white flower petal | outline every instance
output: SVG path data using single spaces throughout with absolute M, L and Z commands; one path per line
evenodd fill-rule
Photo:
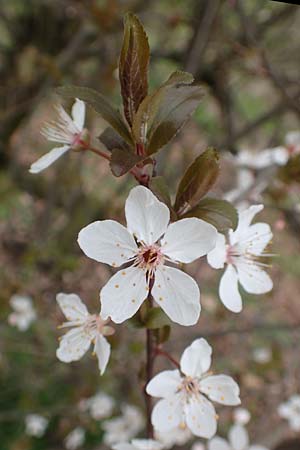
M 223 268 L 226 261 L 226 240 L 224 235 L 218 232 L 217 236 L 216 245 L 214 249 L 207 254 L 207 260 L 209 265 L 214 268 L 217 269 Z
M 131 442 L 134 447 L 139 450 L 162 450 L 163 446 L 161 443 L 155 440 L 151 439 L 133 439 Z
M 65 146 L 54 148 L 49 152 L 44 155 L 31 165 L 29 172 L 33 174 L 38 173 L 50 166 L 53 163 L 65 153 L 69 150 L 70 150 L 70 146 L 69 145 L 65 145 Z
M 155 273 L 155 282 L 152 290 L 152 294 L 154 299 L 170 318 L 173 321 L 182 325 L 187 326 L 194 325 L 198 320 L 201 308 L 200 305 L 200 293 L 198 285 L 191 277 L 180 270 L 170 267 L 164 266 L 157 269 Z
M 239 216 L 238 225 L 235 231 L 231 233 L 230 238 L 231 244 L 234 244 L 239 241 L 240 237 L 244 235 L 245 231 L 250 225 L 255 215 L 262 211 L 264 207 L 264 205 L 260 204 L 258 205 L 253 205 L 246 209 L 242 211 L 239 211 Z
M 169 397 L 173 394 L 175 394 L 182 380 L 180 374 L 178 370 L 168 370 L 161 372 L 152 378 L 148 384 L 146 388 L 146 392 L 150 395 L 156 397 L 162 397 L 164 398 Z
M 242 425 L 236 424 L 230 428 L 229 433 L 229 440 L 231 444 L 233 450 L 244 450 L 248 448 L 249 443 L 249 439 L 248 434 L 246 430 Z
M 151 244 L 157 241 L 166 231 L 170 218 L 170 213 L 168 208 L 164 203 L 160 202 L 154 194 L 148 189 L 142 186 L 137 186 L 131 190 L 125 204 L 125 212 L 128 230 L 141 241 L 147 244 Z
M 162 432 L 166 432 L 171 430 L 179 426 L 183 421 L 183 411 L 182 407 L 181 398 L 179 394 L 174 395 L 169 397 L 170 398 L 160 400 L 154 407 L 152 411 L 151 420 L 153 425 L 156 430 Z
M 212 225 L 200 219 L 194 218 L 186 218 L 170 224 L 161 242 L 162 246 L 162 252 L 173 260 L 188 263 L 193 261 L 201 256 L 205 255 L 215 247 L 217 236 L 217 231 Z
M 122 265 L 135 255 L 138 250 L 135 242 L 133 238 L 126 228 L 117 222 L 112 220 L 105 220 L 101 221 L 96 221 L 86 226 L 79 232 L 78 239 L 78 244 L 87 256 L 99 262 L 105 263 L 115 267 Z
M 219 288 L 219 295 L 222 302 L 226 308 L 233 312 L 237 313 L 242 310 L 242 299 L 239 292 L 238 287 L 238 277 L 237 273 L 235 269 L 232 265 L 228 265 L 224 273 L 221 278 Z
M 243 263 L 242 261 L 237 265 L 237 269 L 239 280 L 244 289 L 249 293 L 256 294 L 261 294 L 266 293 L 272 290 L 273 286 L 272 280 L 268 274 L 258 266 L 254 263 Z
M 287 133 L 285 139 L 286 144 L 290 146 L 299 145 L 300 143 L 300 132 L 298 131 L 291 131 Z
M 289 159 L 290 155 L 286 147 L 280 146 L 273 149 L 273 157 L 274 163 L 280 166 L 282 166 L 286 164 Z
M 249 447 L 249 450 L 270 450 L 264 446 L 258 445 L 253 445 Z
M 148 295 L 148 288 L 146 280 L 145 272 L 141 269 L 134 267 L 129 267 L 118 272 L 109 280 L 100 293 L 101 309 L 101 316 L 106 320 L 109 316 L 116 323 L 121 323 L 133 316 L 137 311 L 142 303 Z
M 212 400 L 225 405 L 240 405 L 239 391 L 240 393 L 239 387 L 235 381 L 230 377 L 226 375 L 215 375 L 206 377 L 200 381 L 200 390 L 204 393 Z
M 181 370 L 185 375 L 193 377 L 200 377 L 204 373 L 208 371 L 211 364 L 211 359 L 212 349 L 205 339 L 201 338 L 193 341 L 191 345 L 186 348 L 183 353 L 181 358 L 180 363 Z
M 135 448 L 132 444 L 125 442 L 120 442 L 118 443 L 113 445 L 110 447 L 114 450 L 135 450 Z
M 83 326 L 77 327 L 70 330 L 60 339 L 59 347 L 56 352 L 56 355 L 59 360 L 68 363 L 72 361 L 76 361 L 80 359 L 86 352 L 89 348 L 91 343 L 91 337 L 84 331 L 84 327 Z
M 189 403 L 186 403 L 184 408 L 187 426 L 192 432 L 196 436 L 205 438 L 209 439 L 213 437 L 216 433 L 217 425 L 216 413 L 214 408 L 210 401 L 209 401 L 203 396 L 198 396 L 200 397 L 190 399 Z
M 256 223 L 251 225 L 245 230 L 244 235 L 240 237 L 241 241 L 239 244 L 239 247 L 244 248 L 244 253 L 248 252 L 255 255 L 261 255 L 264 250 L 269 243 L 273 236 L 271 229 L 269 225 L 265 223 Z
M 227 441 L 224 439 L 217 436 L 216 436 L 208 442 L 208 450 L 232 450 Z
M 87 308 L 81 300 L 79 296 L 75 294 L 70 294 L 60 293 L 55 297 L 58 303 L 66 318 L 70 321 L 77 321 L 80 323 L 86 320 L 89 315 Z
M 111 347 L 108 341 L 102 335 L 98 333 L 96 337 L 95 342 L 94 351 L 98 359 L 98 364 L 101 376 L 104 373 L 109 360 L 111 349 Z
M 72 108 L 71 114 L 74 122 L 79 131 L 82 131 L 83 129 L 85 118 L 85 103 L 82 101 L 76 98 L 76 100 L 73 105 Z

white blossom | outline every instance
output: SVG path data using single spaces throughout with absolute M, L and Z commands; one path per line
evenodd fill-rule
M 26 296 L 17 295 L 13 295 L 10 300 L 10 305 L 14 311 L 8 316 L 8 321 L 10 325 L 16 326 L 20 331 L 26 331 L 35 320 L 36 320 L 37 316 L 36 312 L 33 306 L 32 300 L 30 297 Z
M 268 167 L 276 165 L 280 166 L 285 165 L 288 159 L 288 153 L 286 147 L 281 146 L 279 147 L 262 150 L 258 152 L 254 152 L 249 150 L 243 150 L 239 152 L 235 159 L 238 166 L 259 170 L 260 169 L 264 169 Z
M 205 450 L 205 446 L 202 442 L 198 441 L 194 442 L 191 448 L 191 450 Z
M 243 426 L 239 424 L 235 424 L 230 428 L 228 438 L 228 442 L 224 439 L 217 436 L 210 440 L 208 444 L 208 450 L 269 450 L 265 447 L 260 445 L 249 445 L 249 437 L 247 431 Z
M 46 418 L 38 414 L 28 414 L 25 418 L 25 431 L 27 435 L 35 437 L 42 437 L 44 434 L 49 422 Z
M 167 449 L 171 448 L 175 445 L 181 446 L 186 444 L 192 437 L 193 436 L 191 432 L 188 427 L 184 424 L 184 425 L 176 427 L 169 431 L 165 432 L 161 432 L 157 430 L 155 430 L 154 435 L 157 440 L 162 443 L 164 448 Z
M 188 275 L 177 268 L 166 266 L 165 262 L 182 263 L 188 263 L 206 254 L 214 248 L 217 234 L 216 229 L 208 223 L 196 218 L 185 218 L 169 225 L 170 215 L 168 207 L 157 199 L 150 190 L 140 185 L 132 189 L 126 202 L 125 212 L 127 223 L 127 228 L 112 220 L 97 221 L 90 224 L 80 231 L 78 241 L 81 248 L 88 257 L 115 267 L 130 263 L 130 266 L 120 270 L 109 280 L 100 293 L 102 308 L 102 315 L 105 319 L 110 316 L 114 322 L 121 323 L 134 315 L 151 290 L 153 298 L 173 321 L 186 326 L 196 324 L 200 314 L 200 293 L 197 283 Z
M 86 142 L 88 138 L 88 133 L 86 129 L 84 129 L 85 113 L 85 103 L 77 98 L 73 105 L 70 117 L 61 105 L 56 106 L 59 117 L 58 121 L 54 121 L 47 124 L 42 131 L 42 134 L 50 141 L 61 144 L 61 146 L 56 147 L 32 164 L 29 170 L 32 173 L 38 173 L 47 168 L 59 158 L 68 151 L 72 149 L 80 149 Z
M 241 167 L 258 170 L 264 169 L 273 166 L 284 166 L 288 161 L 290 157 L 296 155 L 300 153 L 300 131 L 293 131 L 286 134 L 284 145 L 257 151 L 243 150 L 239 152 L 235 159 L 236 164 Z
M 88 411 L 93 419 L 98 420 L 110 417 L 113 411 L 115 404 L 114 398 L 104 393 L 100 392 L 95 395 L 87 399 L 81 400 L 79 405 L 80 409 L 84 411 Z
M 153 408 L 151 420 L 154 428 L 161 432 L 167 432 L 179 426 L 187 426 L 194 435 L 206 438 L 210 438 L 215 434 L 217 427 L 217 416 L 213 405 L 209 399 L 225 405 L 240 405 L 239 388 L 235 381 L 231 377 L 224 375 L 212 375 L 208 373 L 211 363 L 211 359 L 212 349 L 205 339 L 201 338 L 196 340 L 183 352 L 180 363 L 180 370 L 170 370 L 164 371 L 155 376 L 147 385 L 146 390 L 149 395 L 162 398 Z
M 85 430 L 81 427 L 77 427 L 71 431 L 66 437 L 64 441 L 64 444 L 67 450 L 75 450 L 79 448 L 84 443 L 85 439 Z
M 233 413 L 233 416 L 235 423 L 242 425 L 246 425 L 250 420 L 251 419 L 251 415 L 249 411 L 247 409 L 239 407 L 240 408 L 236 408 Z
M 269 292 L 272 288 L 273 284 L 271 279 L 264 269 L 269 265 L 261 261 L 262 257 L 272 256 L 264 251 L 272 238 L 272 233 L 269 225 L 265 223 L 259 223 L 251 224 L 255 215 L 263 209 L 263 205 L 253 205 L 245 210 L 239 212 L 239 218 L 238 225 L 235 231 L 230 229 L 227 240 L 224 235 L 219 233 L 215 249 L 210 252 L 207 257 L 208 262 L 213 268 L 220 269 L 227 265 L 224 273 L 221 278 L 219 288 L 219 296 L 224 305 L 230 310 L 234 312 L 240 312 L 242 308 L 242 299 L 238 289 L 239 282 L 248 293 L 257 294 L 261 294 Z
M 134 439 L 130 442 L 132 443 L 122 442 L 118 443 L 112 446 L 112 450 L 161 450 L 163 449 L 163 445 L 159 442 L 155 440 L 151 439 Z
M 291 429 L 294 431 L 300 431 L 300 395 L 292 395 L 287 402 L 281 404 L 278 408 L 278 412 L 279 416 L 287 420 Z
M 261 364 L 265 364 L 269 363 L 272 359 L 272 351 L 270 348 L 266 347 L 258 347 L 260 348 L 255 348 L 253 351 L 253 359 L 256 363 Z
M 139 409 L 134 406 L 130 405 L 123 405 L 121 409 L 122 415 L 106 421 L 102 425 L 105 432 L 104 437 L 104 444 L 109 445 L 115 444 L 121 442 L 125 442 L 129 441 L 137 435 L 141 430 L 144 426 L 144 418 L 141 413 Z
M 59 305 L 68 321 L 63 323 L 60 328 L 71 327 L 71 329 L 60 339 L 60 343 L 56 353 L 59 360 L 67 363 L 79 360 L 86 352 L 90 347 L 93 342 L 94 346 L 94 352 L 98 359 L 98 364 L 101 375 L 104 373 L 110 356 L 110 345 L 105 337 L 114 333 L 114 329 L 107 325 L 108 320 L 103 320 L 100 314 L 89 314 L 88 310 L 79 297 L 75 294 L 69 294 L 59 293 L 56 298 Z

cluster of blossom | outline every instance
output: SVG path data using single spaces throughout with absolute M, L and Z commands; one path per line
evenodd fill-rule
M 269 182 L 268 177 L 263 177 L 258 184 L 256 179 L 262 172 L 268 171 L 271 173 L 271 168 L 283 167 L 289 162 L 290 158 L 300 155 L 300 131 L 290 131 L 286 136 L 283 145 L 258 151 L 254 151 L 247 149 L 243 149 L 238 152 L 236 156 L 229 155 L 228 158 L 237 168 L 237 176 L 236 187 L 225 194 L 223 197 L 229 201 L 234 202 L 238 205 L 243 204 L 250 198 L 259 201 L 262 194 L 268 186 Z
M 170 210 L 147 187 L 137 186 L 131 190 L 125 204 L 126 227 L 113 220 L 96 221 L 88 225 L 79 232 L 78 243 L 83 252 L 90 258 L 113 267 L 122 267 L 108 281 L 100 291 L 101 311 L 96 314 L 90 314 L 81 299 L 75 294 L 57 294 L 57 301 L 67 320 L 61 327 L 71 328 L 60 340 L 57 356 L 63 363 L 79 360 L 93 344 L 99 367 L 100 373 L 104 373 L 109 360 L 111 348 L 107 338 L 115 332 L 109 321 L 119 324 L 133 317 L 144 302 L 150 295 L 172 321 L 184 326 L 196 325 L 201 312 L 200 289 L 196 281 L 179 268 L 183 264 L 190 263 L 205 255 L 210 266 L 216 269 L 226 268 L 220 280 L 219 297 L 225 307 L 236 314 L 242 310 L 242 299 L 239 290 L 239 283 L 248 293 L 263 294 L 272 290 L 272 281 L 265 269 L 268 265 L 260 260 L 271 255 L 266 250 L 272 238 L 271 228 L 265 223 L 252 223 L 254 216 L 263 209 L 263 205 L 253 205 L 239 211 L 238 227 L 225 235 L 217 232 L 215 227 L 201 219 L 189 217 L 170 223 Z M 139 412 L 127 405 L 122 408 L 122 416 L 104 422 L 104 442 L 117 450 L 159 450 L 187 440 L 192 435 L 210 439 L 216 434 L 218 417 L 212 402 L 234 406 L 240 403 L 239 388 L 235 381 L 227 375 L 210 375 L 212 347 L 202 338 L 198 338 L 184 350 L 180 362 L 180 369 L 162 371 L 151 379 L 146 388 L 147 394 L 160 399 L 153 408 L 151 419 L 155 432 L 156 441 L 135 439 L 128 443 L 142 428 L 143 422 Z M 87 149 L 89 145 L 89 132 L 84 128 L 85 106 L 83 102 L 77 99 L 72 108 L 72 118 L 59 106 L 60 122 L 48 124 L 43 133 L 49 140 L 63 144 L 46 154 L 30 167 L 30 172 L 37 173 L 46 168 L 69 150 Z M 209 450 L 258 450 L 264 448 L 256 446 L 249 447 L 248 437 L 242 424 L 236 424 L 229 433 L 229 444 L 223 439 L 216 437 L 209 442 Z M 269 150 L 260 155 L 257 170 L 271 164 L 285 164 L 292 150 L 300 153 L 300 146 L 295 143 L 299 136 L 288 137 L 286 147 Z M 89 410 L 93 418 L 99 419 L 111 413 L 114 405 L 111 400 L 100 395 L 81 404 L 82 410 Z M 78 427 L 69 438 L 69 449 L 75 448 L 72 442 L 84 439 L 84 433 Z M 237 158 L 237 165 L 253 167 L 253 157 L 247 159 L 247 151 Z M 289 414 L 285 408 L 285 418 Z

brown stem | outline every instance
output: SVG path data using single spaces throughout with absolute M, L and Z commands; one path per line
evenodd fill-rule
M 176 360 L 167 352 L 163 350 L 158 347 L 156 350 L 156 355 L 164 356 L 166 358 L 174 365 L 179 369 L 180 369 L 180 365 L 177 360 Z
M 153 375 L 154 351 L 153 353 L 153 330 L 146 329 L 146 382 L 144 394 L 145 394 L 146 411 L 147 433 L 147 438 L 152 440 L 153 436 L 153 427 L 151 422 L 152 402 L 152 397 L 148 395 L 146 391 L 146 387 L 150 380 L 152 379 Z
M 88 150 L 108 160 L 110 160 L 110 156 L 98 149 L 93 147 L 87 147 L 87 151 Z

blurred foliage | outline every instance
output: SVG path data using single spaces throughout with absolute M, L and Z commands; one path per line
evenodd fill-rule
M 1 265 L 0 416 L 0 448 L 4 450 L 57 450 L 62 448 L 65 436 L 79 424 L 87 430 L 85 449 L 100 448 L 103 434 L 101 424 L 80 412 L 77 406 L 81 399 L 93 395 L 100 388 L 118 398 L 118 403 L 131 402 L 143 409 L 143 401 L 137 389 L 143 356 L 143 334 L 130 324 L 119 327 L 117 335 L 112 338 L 113 353 L 108 372 L 100 379 L 95 359 L 87 355 L 79 362 L 68 365 L 56 361 L 57 324 L 61 321 L 54 297 L 58 291 L 77 292 L 93 311 L 99 311 L 98 291 L 110 274 L 108 267 L 93 263 L 83 256 L 76 243 L 78 230 L 93 220 L 110 217 L 124 220 L 123 203 L 133 182 L 128 176 L 112 178 L 107 164 L 91 154 L 69 154 L 42 175 L 34 176 L 28 173 L 28 166 L 49 148 L 38 133 L 43 122 L 53 118 L 54 88 L 60 85 L 88 86 L 104 94 L 121 110 L 121 100 L 117 77 L 118 57 L 123 35 L 123 16 L 129 10 L 138 15 L 147 30 L 151 51 L 150 93 L 166 80 L 170 73 L 177 70 L 190 71 L 205 90 L 205 97 L 184 131 L 158 156 L 157 175 L 164 175 L 173 201 L 179 179 L 201 150 L 211 146 L 234 153 L 244 146 L 262 149 L 282 142 L 287 131 L 299 128 L 299 64 L 300 12 L 297 6 L 262 0 L 153 0 L 0 0 L 0 196 Z M 169 346 L 176 356 L 195 337 L 201 334 L 208 337 L 215 347 L 215 365 L 236 376 L 242 387 L 244 403 L 253 413 L 253 436 L 270 435 L 278 424 L 276 406 L 282 399 L 300 388 L 299 347 L 299 218 L 292 210 L 292 199 L 299 199 L 295 178 L 299 181 L 299 161 L 292 161 L 279 179 L 290 186 L 274 184 L 265 197 L 270 206 L 266 220 L 275 223 L 283 216 L 286 226 L 275 238 L 275 252 L 283 254 L 272 271 L 277 286 L 269 296 L 254 298 L 245 294 L 246 312 L 238 317 L 224 310 L 217 297 L 217 280 L 208 269 L 200 275 L 204 309 L 199 325 L 188 330 L 175 326 Z M 33 296 L 39 320 L 24 334 L 8 325 L 9 299 L 14 292 Z M 51 420 L 44 438 L 31 438 L 24 434 L 24 417 L 31 412 L 40 413 Z M 252 351 L 259 346 L 272 347 L 272 360 L 261 366 L 253 361 Z M 95 138 L 104 131 L 106 124 L 89 110 L 88 122 Z M 225 175 L 214 190 L 220 196 L 231 181 L 231 175 L 224 170 Z M 226 428 L 231 414 L 225 410 L 219 428 Z M 161 195 L 166 195 L 166 188 L 157 183 Z M 197 263 L 192 269 L 199 282 Z

